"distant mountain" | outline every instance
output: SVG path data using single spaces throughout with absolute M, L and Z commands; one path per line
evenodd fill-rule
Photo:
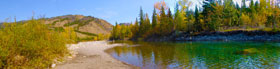
M 103 34 L 105 35 L 110 34 L 111 29 L 112 31 L 113 26 L 114 25 L 112 25 L 106 21 L 102 19 L 97 18 L 89 16 L 77 15 L 66 15 L 64 16 L 60 16 L 49 18 L 47 18 L 45 23 L 48 25 L 50 25 L 55 28 L 61 28 L 70 27 L 74 28 L 77 33 L 77 36 L 81 38 L 85 38 L 90 36 L 94 36 L 98 34 Z
M 123 25 L 128 26 L 132 24 L 130 23 L 121 23 L 118 25 Z

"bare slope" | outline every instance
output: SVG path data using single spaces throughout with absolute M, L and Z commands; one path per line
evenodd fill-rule
M 61 16 L 49 18 L 46 19 L 46 24 L 53 26 L 55 28 L 61 28 L 70 27 L 74 28 L 77 33 L 78 37 L 81 38 L 92 36 L 99 34 L 103 34 L 105 35 L 110 34 L 110 30 L 111 31 L 113 26 L 109 23 L 106 21 L 102 19 L 97 18 L 89 16 L 75 15 L 64 15 L 66 16 Z

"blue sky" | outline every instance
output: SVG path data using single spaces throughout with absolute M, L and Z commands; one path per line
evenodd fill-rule
M 71 14 L 75 15 L 75 14 L 88 16 L 92 16 L 100 18 L 106 20 L 110 23 L 115 24 L 116 20 L 118 22 L 131 22 L 135 20 L 139 13 L 139 9 L 141 5 L 143 9 L 143 10 L 149 14 L 149 16 L 151 16 L 153 9 L 154 3 L 162 0 L 1 0 L 0 3 L 0 9 L 1 7 L 0 14 L 0 22 L 9 21 L 7 22 L 13 21 L 14 17 L 16 17 L 18 21 L 31 19 L 33 12 L 35 13 L 35 17 L 45 16 L 46 17 L 51 17 L 65 15 Z M 175 5 L 175 0 L 165 0 L 172 9 Z M 197 4 L 197 0 L 190 0 Z

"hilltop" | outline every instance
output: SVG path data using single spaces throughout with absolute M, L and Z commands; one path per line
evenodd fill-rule
M 78 41 L 85 41 L 94 39 L 95 40 L 100 40 L 104 39 L 109 38 L 110 33 L 111 35 L 111 30 L 113 29 L 113 25 L 112 25 L 105 20 L 98 18 L 90 16 L 76 15 L 65 15 L 63 16 L 58 16 L 49 18 L 45 18 L 35 19 L 36 20 L 44 21 L 40 23 L 43 23 L 47 25 L 48 25 L 49 29 L 51 29 L 59 32 L 63 32 L 67 30 L 69 31 L 69 27 L 70 28 L 75 31 L 78 38 Z M 32 20 L 21 20 L 23 21 L 19 21 L 16 23 L 25 23 Z M 0 23 L 0 25 L 1 27 L 3 23 Z
M 97 36 L 99 34 L 105 35 L 109 35 L 111 30 L 112 30 L 113 25 L 112 25 L 106 21 L 102 19 L 96 18 L 91 16 L 75 15 L 66 15 L 62 16 L 59 16 L 50 18 L 46 18 L 45 21 L 46 21 L 45 24 L 49 25 L 54 28 L 60 30 L 66 29 L 64 28 L 66 27 L 70 27 L 74 28 L 75 32 L 76 32 L 78 37 L 81 38 L 86 38 L 94 36 Z

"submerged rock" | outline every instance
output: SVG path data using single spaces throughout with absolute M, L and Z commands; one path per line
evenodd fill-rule
M 245 50 L 235 52 L 235 54 L 242 55 L 244 55 L 255 54 L 259 51 L 255 48 L 250 48 L 246 49 L 243 49 Z

